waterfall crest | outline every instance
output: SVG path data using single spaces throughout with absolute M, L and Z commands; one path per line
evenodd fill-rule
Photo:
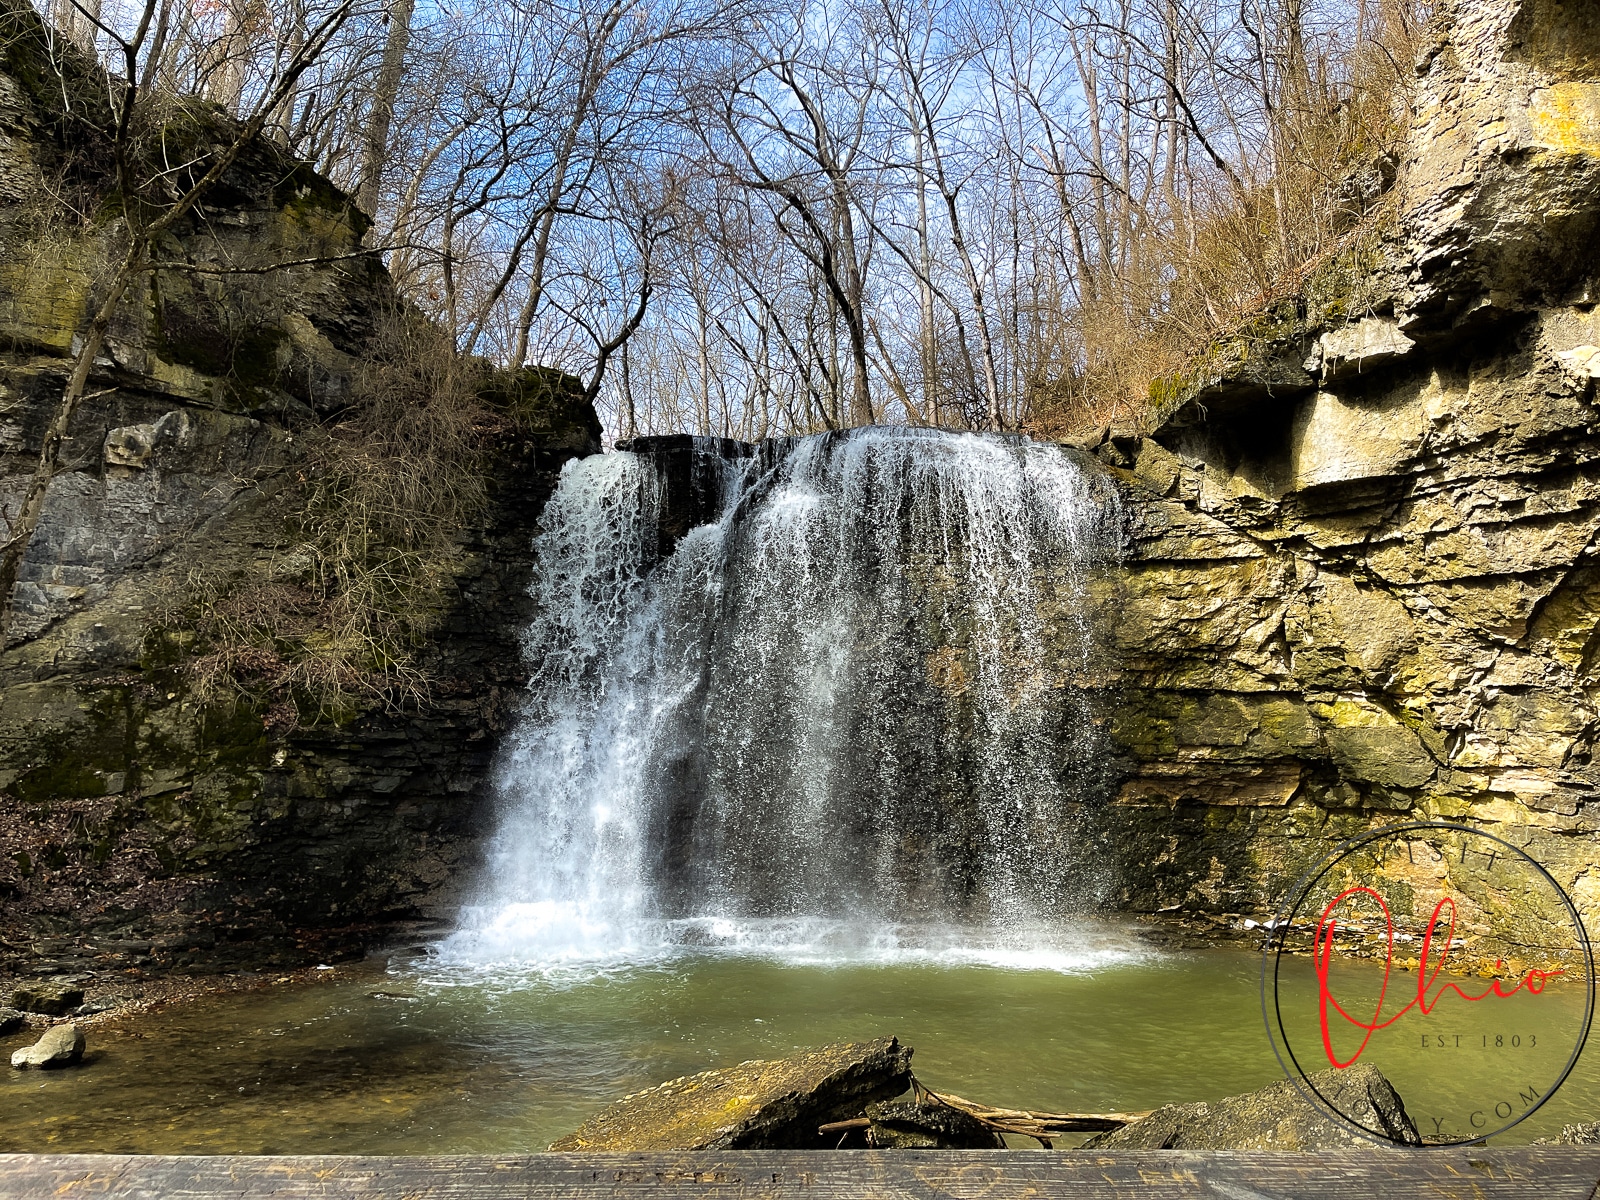
M 982 930 L 1016 930 L 1081 909 L 1102 887 L 1086 819 L 1100 790 L 1105 741 L 1082 684 L 1094 651 L 1085 605 L 1089 568 L 1115 553 L 1116 492 L 1055 447 L 1018 439 L 875 427 L 753 446 L 697 439 L 669 472 L 662 453 L 620 451 L 567 463 L 537 538 L 536 616 L 525 634 L 533 674 L 525 709 L 499 773 L 500 819 L 480 891 L 440 953 L 448 960 L 537 964 L 627 962 L 688 945 L 787 950 L 839 941 L 944 953 Z

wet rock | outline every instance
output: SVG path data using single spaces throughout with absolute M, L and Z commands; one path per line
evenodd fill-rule
M 0 1037 L 8 1036 L 26 1027 L 28 1019 L 24 1013 L 14 1008 L 0 1007 Z
M 821 1124 L 858 1117 L 868 1105 L 897 1096 L 909 1088 L 912 1049 L 892 1038 L 860 1043 L 841 1043 L 804 1051 L 783 1059 L 747 1061 L 736 1066 L 680 1078 L 623 1098 L 551 1145 L 550 1150 L 599 1150 L 618 1151 L 679 1149 L 822 1148 L 830 1143 L 816 1132 Z
M 67 1023 L 51 1027 L 34 1045 L 19 1050 L 12 1054 L 11 1064 L 14 1068 L 23 1069 L 31 1068 L 44 1069 L 57 1068 L 75 1064 L 81 1061 L 86 1043 L 84 1035 L 75 1024 Z
M 24 1012 L 53 1016 L 65 1016 L 84 1003 L 84 993 L 82 988 L 56 984 L 40 984 L 29 988 L 17 990 L 13 995 L 12 1003 L 15 1008 Z
M 1084 1143 L 1083 1149 L 1171 1149 L 1308 1151 L 1374 1144 L 1351 1125 L 1329 1116 L 1288 1079 L 1256 1091 L 1211 1102 L 1167 1105 L 1118 1130 L 1098 1135 Z M 1332 1070 L 1311 1076 L 1314 1086 L 1339 1110 L 1366 1127 L 1386 1132 L 1394 1142 L 1419 1146 L 1422 1141 L 1397 1092 L 1375 1066 L 1360 1064 L 1342 1071 Z
M 1002 1149 L 1006 1146 L 1003 1138 L 967 1114 L 942 1105 L 920 1105 L 909 1101 L 890 1101 L 869 1105 L 865 1113 L 871 1122 L 866 1135 L 868 1146 L 879 1149 Z

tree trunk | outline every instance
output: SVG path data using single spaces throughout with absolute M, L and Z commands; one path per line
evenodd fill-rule
M 387 164 L 389 135 L 409 41 L 414 0 L 395 0 L 390 12 L 388 33 L 385 49 L 368 116 L 357 200 L 359 207 L 369 215 L 374 215 L 379 201 L 382 174 Z
M 926 190 L 925 152 L 920 122 L 914 116 L 911 122 L 915 155 L 915 175 L 917 182 L 917 226 L 919 271 L 918 288 L 919 310 L 919 345 L 924 403 L 933 416 L 932 423 L 937 426 L 942 423 L 935 334 L 935 311 L 932 281 L 933 262 Z
M 303 0 L 290 0 L 290 27 L 286 40 L 287 60 L 292 62 L 298 57 L 304 45 L 306 33 L 305 13 Z M 273 126 L 273 137 L 287 149 L 291 144 L 297 95 L 297 88 L 288 92 L 278 110 Z

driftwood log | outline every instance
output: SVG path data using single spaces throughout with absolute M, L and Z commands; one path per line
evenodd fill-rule
M 1118 1128 L 1149 1115 L 1149 1111 L 1122 1113 L 1056 1113 L 995 1107 L 974 1102 L 953 1094 L 934 1092 L 912 1076 L 914 1101 L 920 1106 L 932 1104 L 949 1108 L 967 1115 L 995 1132 L 1023 1135 L 1035 1139 L 1046 1149 L 1052 1149 L 1055 1139 L 1072 1132 L 1101 1132 Z M 819 1136 L 868 1128 L 872 1121 L 862 1117 L 828 1123 L 819 1127 Z

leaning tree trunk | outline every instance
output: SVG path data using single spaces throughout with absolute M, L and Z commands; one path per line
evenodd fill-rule
M 357 200 L 359 207 L 369 215 L 375 215 L 383 172 L 387 164 L 388 141 L 408 46 L 414 0 L 396 0 L 391 10 L 388 36 L 368 118 Z

